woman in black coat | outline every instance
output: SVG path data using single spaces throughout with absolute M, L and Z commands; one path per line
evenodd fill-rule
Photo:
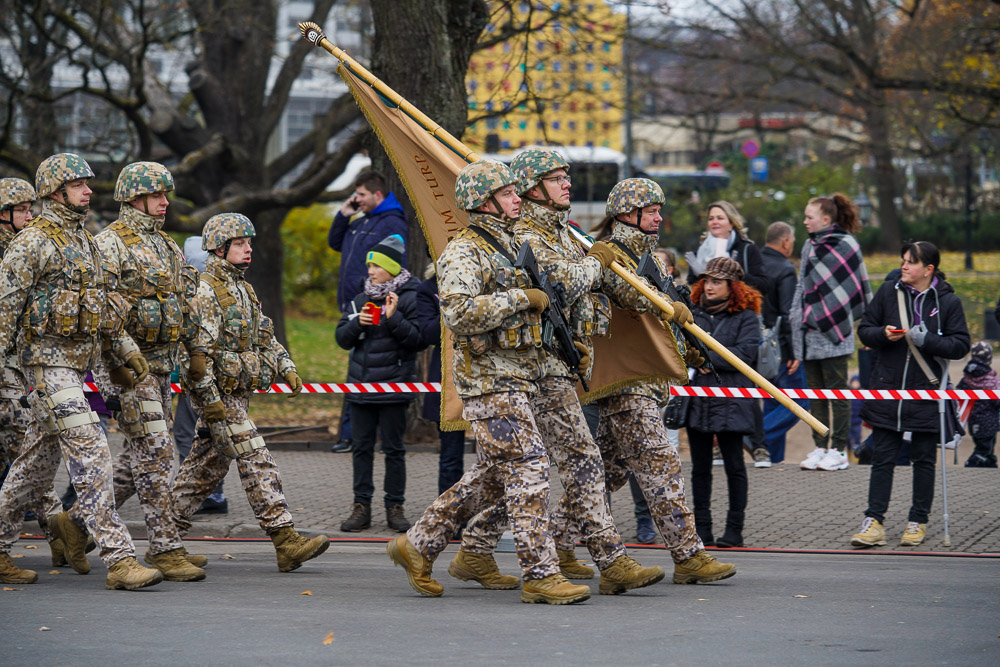
M 861 342 L 879 353 L 871 374 L 871 389 L 941 389 L 940 380 L 948 373 L 948 360 L 963 358 L 969 351 L 971 342 L 961 302 L 939 269 L 940 254 L 930 242 L 918 241 L 903 245 L 900 279 L 883 283 L 863 315 L 858 331 Z M 895 464 L 906 431 L 911 433 L 910 455 L 913 471 L 913 498 L 907 526 L 899 543 L 904 546 L 917 546 L 924 540 L 934 491 L 935 466 L 940 436 L 940 418 L 937 401 L 905 400 L 866 400 L 860 416 L 872 427 L 872 461 L 867 508 L 860 532 L 852 536 L 850 544 L 860 547 L 886 544 L 883 522 L 891 494 Z M 914 348 L 928 368 L 920 367 Z M 901 317 L 901 306 L 907 317 Z
M 687 416 L 687 429 L 692 459 L 692 481 L 696 529 L 704 544 L 725 547 L 743 546 L 742 533 L 748 486 L 742 446 L 743 435 L 754 432 L 754 422 L 752 400 L 742 399 L 696 397 L 691 399 Z M 695 305 L 692 313 L 697 324 L 744 362 L 751 363 L 755 361 L 761 337 L 758 317 L 762 301 L 760 294 L 742 282 L 743 270 L 735 260 L 719 257 L 710 260 L 700 280 L 694 285 L 691 295 Z M 712 488 L 712 453 L 713 439 L 717 439 L 723 458 L 729 491 L 729 506 L 724 535 L 717 540 L 713 539 L 710 501 Z M 706 370 L 699 369 L 690 383 L 694 386 L 751 387 L 752 382 L 713 350 L 709 357 L 719 376 L 719 381 Z
M 403 250 L 402 239 L 394 234 L 378 244 L 368 254 L 368 274 L 363 291 L 352 299 L 348 311 L 343 313 L 336 329 L 336 339 L 340 346 L 351 351 L 347 379 L 348 383 L 415 382 L 416 353 L 423 348 L 422 336 L 416 324 L 416 295 L 420 281 L 400 266 Z M 341 531 L 352 532 L 370 527 L 373 490 L 373 457 L 377 431 L 381 433 L 385 458 L 384 500 L 389 528 L 403 533 L 410 527 L 403 511 L 406 478 L 404 438 L 407 406 L 413 395 L 403 393 L 349 393 L 345 398 L 351 411 L 354 446 L 352 451 L 354 495 L 352 514 L 341 526 Z M 372 312 L 365 306 L 373 303 Z
M 710 203 L 707 209 L 706 232 L 701 237 L 699 246 L 696 252 L 688 252 L 685 256 L 689 266 L 688 283 L 692 284 L 700 277 L 709 260 L 715 257 L 728 257 L 738 262 L 744 273 L 744 282 L 755 289 L 763 296 L 769 293 L 773 285 L 772 277 L 766 272 L 760 251 L 747 235 L 744 219 L 735 206 L 727 201 L 721 200 Z

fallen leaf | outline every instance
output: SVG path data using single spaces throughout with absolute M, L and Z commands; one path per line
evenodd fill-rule
M 941 601 L 939 600 L 933 600 L 933 603 L 938 603 Z
M 302 507 L 295 508 L 295 511 L 304 511 L 305 508 L 303 507 Z
M 39 629 L 39 631 L 49 631 L 52 629 L 46 626 L 41 626 Z
M 22 554 L 10 554 L 10 557 L 13 559 L 22 558 L 25 556 Z
M 334 642 L 335 640 L 333 631 L 330 631 L 326 636 L 323 641 L 323 645 L 328 645 Z
M 303 595 L 312 596 L 312 595 L 311 591 L 307 590 L 306 590 L 301 593 L 301 595 Z
M 22 588 L 6 587 L 6 586 L 1 590 L 6 591 L 14 591 L 25 590 Z
M 40 548 L 36 545 L 25 545 L 24 549 L 37 549 Z
M 809 595 L 802 595 L 798 594 L 800 595 L 795 595 L 792 597 L 797 598 L 810 598 L 813 596 Z
M 709 599 L 704 598 L 701 598 L 697 599 L 697 601 L 706 601 Z
M 221 559 L 226 559 L 233 560 L 236 558 L 235 557 L 229 554 L 225 553 L 220 556 Z
M 48 574 L 53 575 L 58 575 L 62 573 L 58 570 L 53 569 L 48 572 Z

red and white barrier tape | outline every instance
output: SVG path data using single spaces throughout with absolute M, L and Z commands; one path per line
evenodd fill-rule
M 309 383 L 303 385 L 303 393 L 325 394 L 330 393 L 439 393 L 442 385 L 438 382 L 431 383 Z M 257 393 L 291 393 L 290 385 L 277 383 L 271 385 L 269 390 L 257 390 Z M 85 383 L 85 391 L 99 393 L 96 383 Z M 171 383 L 171 389 L 172 393 L 182 393 L 180 383 Z
M 1000 391 L 990 390 L 864 390 L 798 389 L 782 389 L 787 396 L 794 399 L 853 399 L 876 400 L 936 400 L 940 399 L 973 400 L 977 399 L 992 400 L 1000 399 Z M 761 388 L 708 387 L 671 385 L 670 394 L 676 396 L 739 398 L 768 398 L 769 394 Z

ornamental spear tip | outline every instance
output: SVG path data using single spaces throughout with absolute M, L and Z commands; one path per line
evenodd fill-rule
M 321 27 L 317 24 L 313 22 L 304 22 L 298 24 L 303 38 L 314 45 L 318 46 L 320 41 L 326 37 Z

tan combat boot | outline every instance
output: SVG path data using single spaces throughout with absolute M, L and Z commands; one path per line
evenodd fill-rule
M 660 567 L 644 567 L 627 555 L 623 555 L 618 558 L 608 567 L 601 571 L 599 589 L 599 593 L 603 595 L 613 595 L 622 593 L 628 590 L 647 586 L 660 582 L 664 577 L 666 572 Z
M 275 547 L 279 571 L 284 572 L 292 571 L 300 567 L 302 563 L 318 556 L 327 550 L 329 543 L 329 539 L 323 535 L 308 539 L 296 532 L 293 526 L 284 526 L 269 535 Z
M 412 545 L 404 534 L 388 542 L 386 548 L 387 553 L 393 562 L 405 569 L 411 587 L 420 594 L 429 597 L 437 597 L 442 595 L 443 591 L 442 585 L 431 577 L 433 561 L 427 561 Z
M 571 604 L 584 601 L 590 598 L 591 591 L 588 586 L 571 584 L 562 574 L 554 574 L 542 579 L 524 581 L 521 594 L 521 601 L 525 603 L 533 603 L 542 602 L 556 605 Z
M 37 580 L 38 576 L 36 572 L 32 570 L 18 568 L 14 563 L 8 553 L 0 552 L 0 582 L 8 584 L 29 584 L 33 583 Z
M 206 556 L 189 554 L 184 547 L 180 547 L 175 551 L 179 551 L 184 558 L 192 565 L 198 568 L 203 568 L 207 565 L 208 559 Z M 156 566 L 152 559 L 152 555 L 148 550 L 143 558 L 144 562 L 150 565 Z
M 463 581 L 473 580 L 481 584 L 484 588 L 492 590 L 511 590 L 519 587 L 521 583 L 519 577 L 501 574 L 495 561 L 493 555 L 485 555 L 460 550 L 450 564 L 448 570 L 450 575 Z
M 54 536 L 62 540 L 64 547 L 65 558 L 76 572 L 80 574 L 88 574 L 90 570 L 90 565 L 86 555 L 86 551 L 88 540 L 88 533 L 80 528 L 73 521 L 65 511 L 50 519 L 50 527 Z
M 591 579 L 594 575 L 594 569 L 584 565 L 577 560 L 574 550 L 557 550 L 561 574 L 568 579 Z
M 165 580 L 177 582 L 199 581 L 205 578 L 206 574 L 204 570 L 195 566 L 184 557 L 180 548 L 158 554 L 146 553 L 145 560 L 162 573 Z
M 140 564 L 133 555 L 118 561 L 110 566 L 106 582 L 106 589 L 111 590 L 121 589 L 132 590 L 155 585 L 163 581 L 163 575 L 158 569 L 145 567 Z
M 48 543 L 50 548 L 52 567 L 61 567 L 68 564 L 65 553 L 65 546 L 61 539 L 53 537 Z
M 736 574 L 735 565 L 720 562 L 706 551 L 702 549 L 689 558 L 675 565 L 673 580 L 674 584 L 693 584 L 701 582 L 711 582 L 729 578 Z

